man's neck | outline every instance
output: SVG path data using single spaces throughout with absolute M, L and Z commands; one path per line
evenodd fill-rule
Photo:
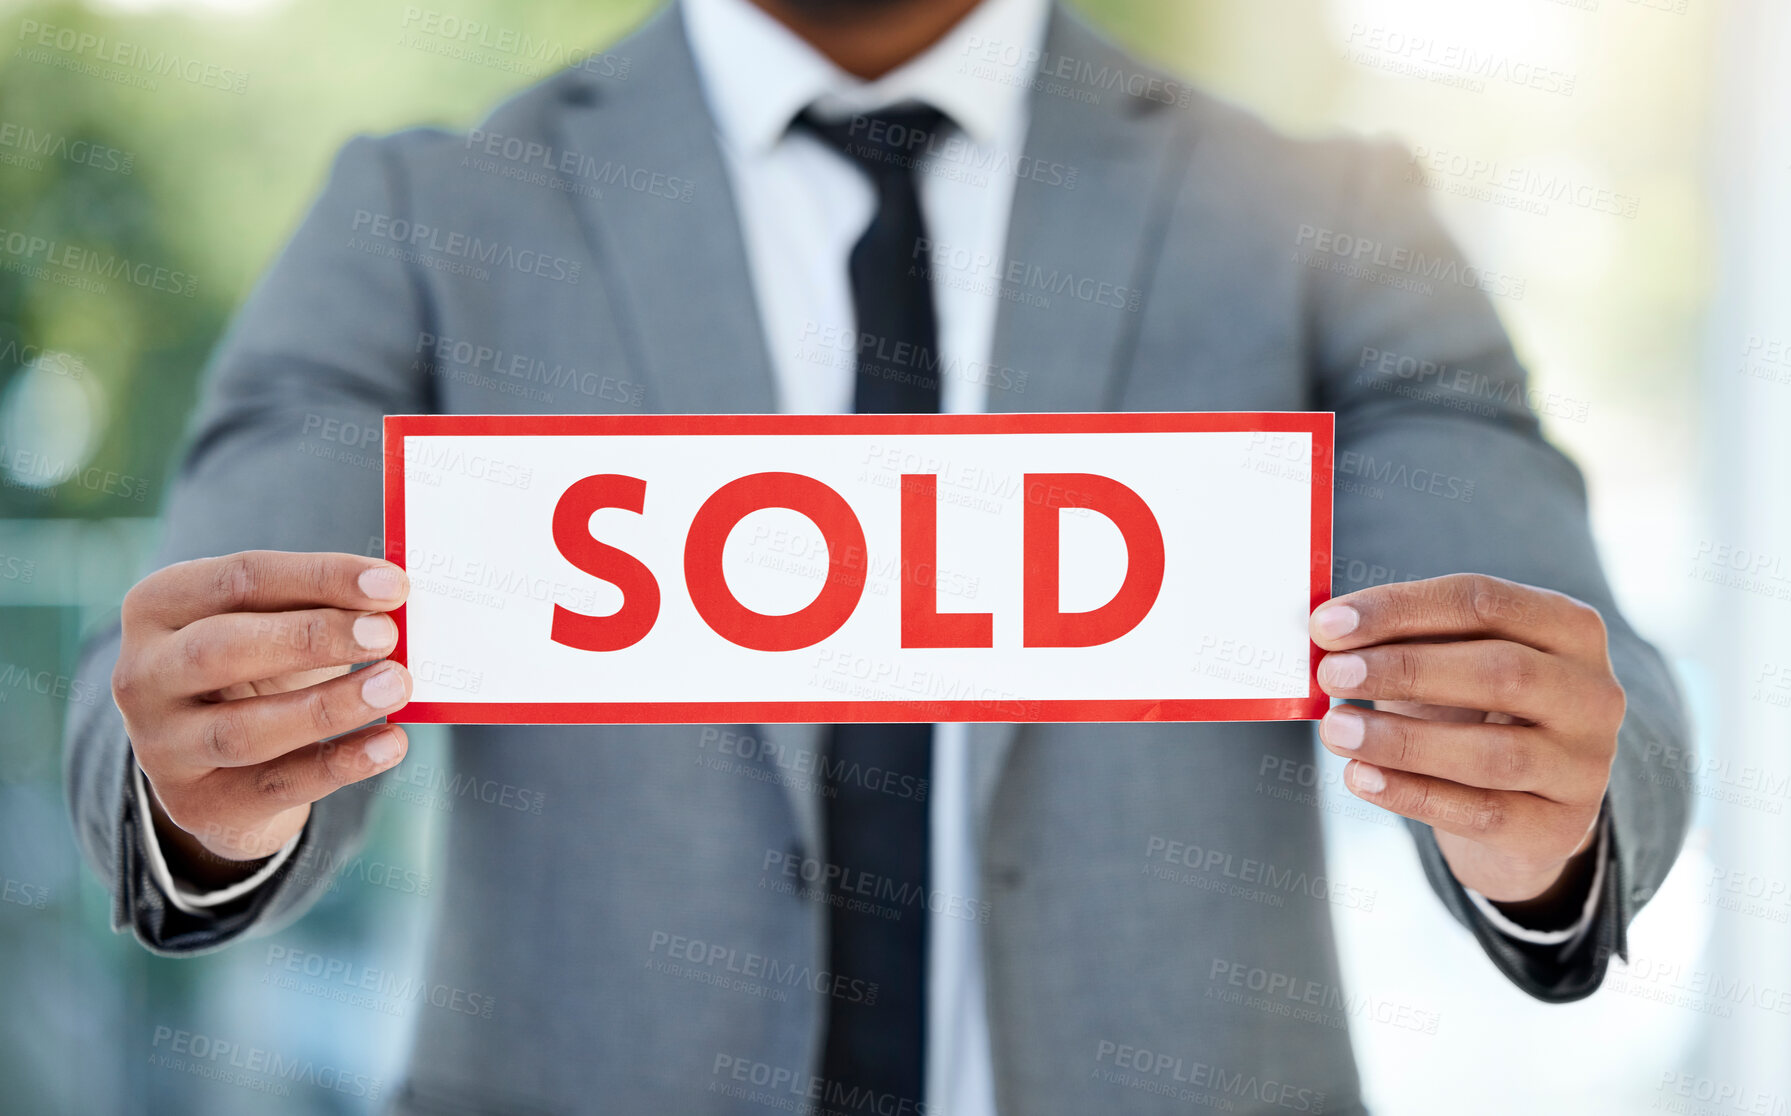
M 755 4 L 791 29 L 843 70 L 864 80 L 874 80 L 926 51 L 979 4 L 982 0 L 751 0 Z

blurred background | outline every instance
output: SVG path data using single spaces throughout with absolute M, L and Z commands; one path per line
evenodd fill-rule
M 1077 5 L 1131 48 L 1303 135 L 1347 128 L 1403 141 L 1435 205 L 1478 263 L 1510 278 L 1495 301 L 1533 373 L 1532 407 L 1587 471 L 1604 558 L 1632 620 L 1673 660 L 1695 714 L 1698 754 L 1668 758 L 1697 782 L 1698 821 L 1678 868 L 1632 929 L 1630 959 L 1589 1002 L 1546 1008 L 1511 988 L 1431 896 L 1404 831 L 1354 806 L 1332 765 L 1319 769 L 1335 874 L 1373 899 L 1336 912 L 1368 1100 L 1382 1116 L 1460 1114 L 1788 1113 L 1791 1101 L 1791 646 L 1791 270 L 1791 5 L 1773 0 L 1077 0 Z M 163 961 L 108 931 L 109 898 L 79 860 L 62 803 L 59 736 L 70 705 L 111 700 L 69 679 L 81 634 L 112 612 L 146 560 L 201 368 L 238 302 L 284 240 L 348 136 L 420 123 L 470 127 L 493 102 L 621 34 L 654 5 L 640 0 L 438 0 L 436 8 L 370 0 L 98 0 L 55 4 L 0 2 L 0 1087 L 0 1112 L 371 1113 L 397 1085 L 409 1021 L 428 999 L 414 994 L 442 794 L 393 795 L 379 804 L 374 842 L 319 906 L 288 931 L 197 960 Z M 48 261 L 31 237 L 130 261 L 129 276 L 108 279 Z M 177 1032 L 187 1043 L 241 1051 L 197 1075 L 165 1060 Z M 119 43 L 197 63 L 162 76 L 109 59 Z M 254 1050 L 303 1068 L 285 1076 L 230 1070 Z M 407 767 L 437 764 L 441 742 L 419 731 Z M 486 47 L 453 34 L 465 20 L 491 28 Z

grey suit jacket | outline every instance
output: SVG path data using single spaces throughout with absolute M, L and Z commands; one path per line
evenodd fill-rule
M 990 379 L 995 411 L 1333 409 L 1339 418 L 1334 588 L 1468 570 L 1564 590 L 1602 609 L 1629 705 L 1606 807 L 1615 848 L 1592 934 L 1565 951 L 1518 946 L 1480 919 L 1422 827 L 1413 830 L 1434 890 L 1514 983 L 1548 1001 L 1589 995 L 1678 851 L 1688 816 L 1686 783 L 1651 759 L 1686 736 L 1669 673 L 1618 614 L 1594 553 L 1579 472 L 1541 437 L 1518 363 L 1475 271 L 1463 269 L 1396 148 L 1347 140 L 1296 142 L 1172 79 L 1109 81 L 1092 75 L 1156 76 L 1060 10 L 1050 26 L 1050 57 L 1076 60 L 1078 78 L 1041 80 L 1032 91 L 1031 163 L 1059 169 L 1018 180 Z M 664 11 L 610 52 L 627 65 L 572 68 L 499 107 L 472 138 L 421 130 L 349 143 L 315 207 L 244 308 L 217 355 L 168 515 L 162 562 L 255 548 L 380 552 L 379 454 L 357 434 L 391 412 L 774 412 L 773 378 L 762 334 L 727 179 L 679 20 Z M 451 735 L 456 779 L 549 791 L 542 813 L 469 803 L 449 815 L 428 979 L 454 989 L 503 989 L 494 1018 L 424 1012 L 399 1112 L 752 1112 L 806 1097 L 831 986 L 794 974 L 825 968 L 825 906 L 778 884 L 784 856 L 826 857 L 802 758 L 820 732 L 807 726 L 459 727 Z M 988 1006 L 999 1105 L 1011 1114 L 1151 1113 L 1226 1100 L 1239 1112 L 1360 1112 L 1347 1025 L 1362 1002 L 1339 984 L 1324 866 L 1310 724 L 979 725 L 974 729 Z M 317 804 L 292 865 L 245 903 L 198 919 L 161 901 L 126 806 L 131 751 L 115 708 L 76 709 L 68 746 L 68 789 L 84 851 L 117 896 L 113 922 L 159 953 L 199 952 L 298 918 L 356 847 L 371 795 L 347 790 Z M 658 934 L 691 936 L 762 961 L 787 996 L 757 996 L 654 970 Z M 1179 841 L 1270 866 L 1266 881 L 1241 889 L 1219 868 L 1152 875 L 1153 842 Z M 117 653 L 115 629 L 88 647 L 83 676 L 103 685 Z M 719 763 L 726 731 L 782 748 L 736 747 Z

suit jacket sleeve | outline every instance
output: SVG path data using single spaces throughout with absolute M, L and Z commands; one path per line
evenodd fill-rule
M 415 357 L 427 322 L 421 288 L 400 258 L 402 244 L 368 234 L 375 222 L 404 219 L 406 186 L 397 156 L 406 136 L 380 141 L 355 139 L 338 156 L 329 183 L 276 263 L 245 304 L 209 369 L 187 455 L 172 488 L 156 565 L 250 549 L 382 553 L 381 415 L 426 409 L 428 392 Z M 214 948 L 251 929 L 269 929 L 297 917 L 312 903 L 361 838 L 371 785 L 349 787 L 316 803 L 295 853 L 269 883 L 235 903 L 194 917 L 169 905 L 148 873 L 131 797 L 132 751 L 118 710 L 110 701 L 90 709 L 77 706 L 69 724 L 65 756 L 67 793 L 82 850 L 113 893 L 113 929 L 129 929 L 154 952 L 183 953 Z M 118 654 L 119 634 L 115 623 L 84 647 L 78 676 L 105 692 Z
M 1426 876 L 1449 910 L 1471 931 L 1499 969 L 1532 996 L 1553 1002 L 1580 999 L 1599 987 L 1612 953 L 1627 957 L 1626 929 L 1638 908 L 1652 897 L 1678 853 L 1688 823 L 1690 787 L 1661 760 L 1687 742 L 1679 695 L 1660 654 L 1633 631 L 1617 608 L 1593 547 L 1584 482 L 1576 466 L 1543 437 L 1536 409 L 1558 421 L 1595 420 L 1594 406 L 1534 393 L 1487 295 L 1517 300 L 1528 294 L 1525 278 L 1470 267 L 1431 213 L 1413 163 L 1396 147 L 1347 143 L 1327 149 L 1342 188 L 1333 202 L 1300 215 L 1293 237 L 1305 287 L 1319 404 L 1337 412 L 1333 586 L 1339 594 L 1373 584 L 1460 572 L 1482 572 L 1561 591 L 1599 608 L 1608 626 L 1611 659 L 1628 701 L 1606 802 L 1611 858 L 1591 930 L 1563 947 L 1534 947 L 1504 936 L 1479 913 L 1447 868 L 1429 826 L 1412 825 Z

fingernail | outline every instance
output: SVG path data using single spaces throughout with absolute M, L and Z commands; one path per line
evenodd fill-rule
M 363 746 L 366 758 L 374 767 L 385 767 L 396 759 L 400 751 L 400 743 L 396 732 L 386 731 L 375 735 L 366 741 Z
M 358 618 L 353 625 L 353 636 L 358 645 L 364 649 L 371 650 L 381 648 L 390 642 L 393 631 L 393 623 L 380 614 L 369 614 Z
M 1361 715 L 1345 707 L 1339 707 L 1329 712 L 1322 723 L 1322 734 L 1326 743 L 1332 747 L 1353 750 L 1359 747 L 1364 737 L 1365 723 Z
M 361 691 L 364 702 L 373 709 L 381 709 L 398 704 L 404 697 L 404 686 L 398 670 L 394 668 L 389 668 L 380 671 L 363 684 Z
M 401 597 L 403 585 L 403 577 L 396 568 L 386 565 L 367 568 L 358 578 L 358 584 L 362 592 L 373 600 L 396 600 Z
M 1353 688 L 1362 684 L 1366 677 L 1367 670 L 1365 661 L 1361 656 L 1353 654 L 1330 654 L 1319 664 L 1318 679 L 1321 685 L 1328 688 Z
M 1354 631 L 1360 623 L 1360 613 L 1350 605 L 1323 605 L 1313 616 L 1312 627 L 1315 634 L 1324 639 L 1331 640 L 1340 638 Z
M 1377 767 L 1356 761 L 1354 773 L 1351 780 L 1355 788 L 1369 794 L 1379 793 L 1386 788 L 1385 774 Z

